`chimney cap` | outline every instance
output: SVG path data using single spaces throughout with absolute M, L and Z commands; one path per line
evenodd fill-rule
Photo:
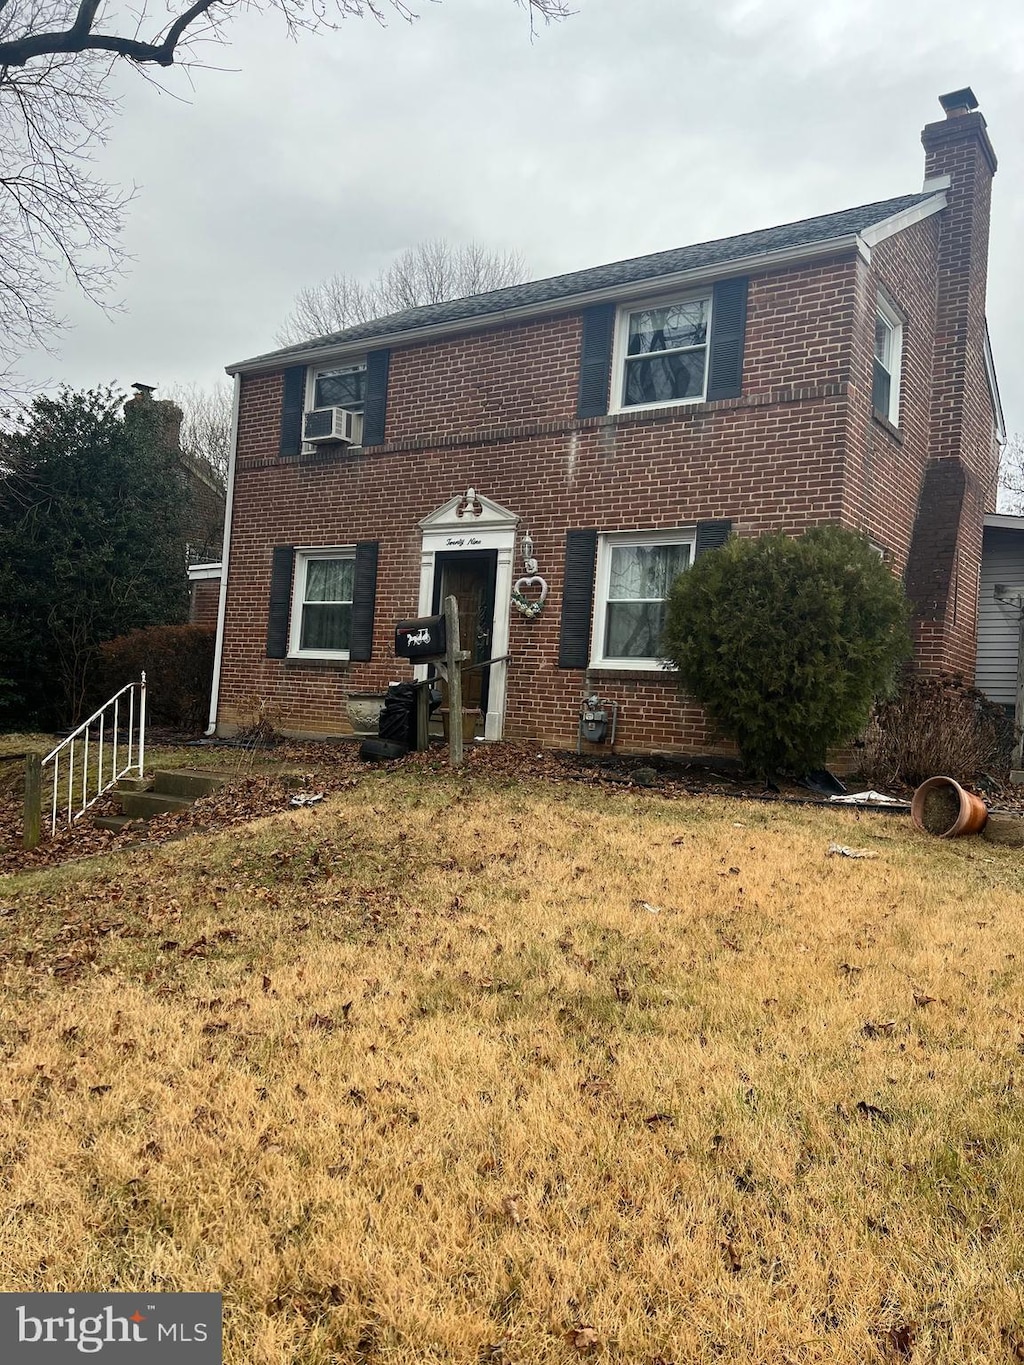
M 132 387 L 136 391 L 139 396 L 143 397 L 151 395 L 155 390 L 156 386 L 138 382 L 133 382 Z
M 939 101 L 948 118 L 960 113 L 972 112 L 978 108 L 979 102 L 973 91 L 969 86 L 959 90 L 939 96 Z

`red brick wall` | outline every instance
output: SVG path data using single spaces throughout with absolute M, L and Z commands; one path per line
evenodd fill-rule
M 257 697 L 273 701 L 283 728 L 295 733 L 345 733 L 344 694 L 409 676 L 408 666 L 392 659 L 393 623 L 417 610 L 421 547 L 418 521 L 470 485 L 516 512 L 531 531 L 551 594 L 544 613 L 533 622 L 512 614 L 506 735 L 574 745 L 578 700 L 591 689 L 621 703 L 619 741 L 624 748 L 673 750 L 711 743 L 700 709 L 679 700 L 670 676 L 656 674 L 567 671 L 556 669 L 566 528 L 593 526 L 602 531 L 687 526 L 703 518 L 731 518 L 739 534 L 775 528 L 793 531 L 842 517 L 847 378 L 853 334 L 849 316 L 857 281 L 853 256 L 751 279 L 743 398 L 664 411 L 581 421 L 574 416 L 581 326 L 579 314 L 410 348 L 392 353 L 386 446 L 365 452 L 281 459 L 277 455 L 281 375 L 243 379 L 220 709 L 221 725 L 243 724 Z M 272 546 L 348 544 L 373 538 L 381 542 L 373 661 L 365 664 L 267 660 L 264 651 Z M 518 383 L 492 371 L 499 363 L 524 366 Z M 542 344 L 557 358 L 549 373 L 543 364 Z
M 216 627 L 218 617 L 220 590 L 220 578 L 196 580 L 190 584 L 190 595 L 189 618 L 190 623 L 211 627 Z
M 868 531 L 902 574 L 909 563 L 925 471 L 932 459 L 963 458 L 969 473 L 942 607 L 918 625 L 921 664 L 937 668 L 965 659 L 976 608 L 981 519 L 991 464 L 991 413 L 974 354 L 957 395 L 933 399 L 933 380 L 952 364 L 934 339 L 956 311 L 936 286 L 938 260 L 961 229 L 948 213 L 919 223 L 876 247 L 869 266 L 852 252 L 806 266 L 755 274 L 750 283 L 742 398 L 582 421 L 574 417 L 582 322 L 576 312 L 392 350 L 385 445 L 371 450 L 279 458 L 281 374 L 245 376 L 242 382 L 236 481 L 219 715 L 222 730 L 245 723 L 259 700 L 272 702 L 282 729 L 297 734 L 345 734 L 344 696 L 411 675 L 392 655 L 393 622 L 417 612 L 421 547 L 420 520 L 469 486 L 520 515 L 552 592 L 542 616 L 530 622 L 512 612 L 506 736 L 573 746 L 579 700 L 590 690 L 621 704 L 618 744 L 626 751 L 706 748 L 714 740 L 699 709 L 678 697 L 670 676 L 658 673 L 563 670 L 556 667 L 566 529 L 649 530 L 690 525 L 704 518 L 729 518 L 740 535 L 839 521 Z M 367 539 L 381 542 L 373 659 L 367 664 L 266 659 L 265 649 L 272 546 L 350 544 Z M 877 420 L 870 409 L 875 302 L 881 286 L 905 315 L 900 430 Z M 948 406 L 954 399 L 962 437 L 959 447 Z

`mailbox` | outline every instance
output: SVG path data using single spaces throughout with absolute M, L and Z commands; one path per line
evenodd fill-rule
M 445 657 L 447 647 L 445 617 L 441 614 L 399 622 L 395 630 L 395 655 L 416 662 Z

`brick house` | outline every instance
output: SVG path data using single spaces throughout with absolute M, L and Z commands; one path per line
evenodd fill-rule
M 946 117 L 926 126 L 923 191 L 821 217 L 411 310 L 234 365 L 237 413 L 211 727 L 230 735 L 260 703 L 272 707 L 284 732 L 302 737 L 347 734 L 345 698 L 413 675 L 392 653 L 395 621 L 437 610 L 442 595 L 458 596 L 464 643 L 491 666 L 475 671 L 470 701 L 481 709 L 479 735 L 572 747 L 581 699 L 592 692 L 619 705 L 618 746 L 632 751 L 704 749 L 713 740 L 700 709 L 681 696 L 657 657 L 663 599 L 671 577 L 725 537 L 837 522 L 864 530 L 905 582 L 915 607 L 915 654 L 922 669 L 973 672 L 983 519 L 994 507 L 999 437 L 998 399 L 984 316 L 989 208 L 995 156 L 971 90 L 941 97 Z M 549 590 L 539 615 L 523 614 L 542 586 L 518 580 L 540 576 Z M 336 439 L 310 442 L 320 427 Z

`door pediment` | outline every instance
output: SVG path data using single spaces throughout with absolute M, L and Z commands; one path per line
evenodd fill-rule
M 461 534 L 482 530 L 513 529 L 521 519 L 515 513 L 470 488 L 464 493 L 453 498 L 418 523 L 423 532 L 457 532 Z

